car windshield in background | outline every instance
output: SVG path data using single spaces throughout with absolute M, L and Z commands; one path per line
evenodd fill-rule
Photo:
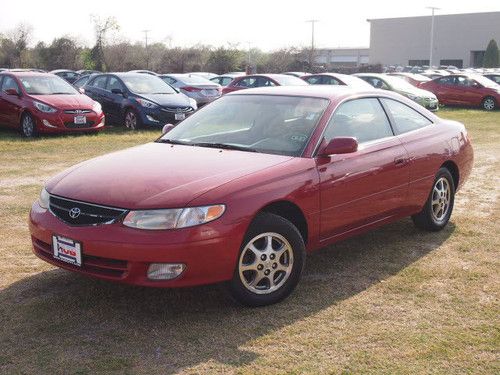
M 328 99 L 267 95 L 235 95 L 223 97 L 205 108 L 195 113 L 162 137 L 159 142 L 179 143 L 207 147 L 231 148 L 250 151 L 291 156 L 300 156 L 305 148 L 314 129 L 329 103 Z
M 284 75 L 284 76 L 277 77 L 273 77 L 273 79 L 283 86 L 302 86 L 307 85 L 309 84 L 305 81 L 299 78 L 292 76 L 288 75 Z
M 138 75 L 122 76 L 120 77 L 123 81 L 129 90 L 137 94 L 174 94 L 175 90 L 161 79 L 155 76 L 150 75 L 146 74 L 136 74 Z
M 391 87 L 395 89 L 404 90 L 415 90 L 415 87 L 408 82 L 404 79 L 400 77 L 390 76 L 383 77 Z
M 71 85 L 64 80 L 56 76 L 23 76 L 19 78 L 23 86 L 28 94 L 33 95 L 69 95 L 80 94 Z
M 498 84 L 497 84 L 493 81 L 485 77 L 481 76 L 477 75 L 479 76 L 474 76 L 473 79 L 483 86 L 486 87 L 498 88 Z

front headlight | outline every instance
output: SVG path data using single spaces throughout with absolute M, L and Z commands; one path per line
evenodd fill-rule
M 56 109 L 50 106 L 40 102 L 34 101 L 34 104 L 37 109 L 42 112 L 47 113 L 53 113 L 57 111 Z
M 50 197 L 49 193 L 47 192 L 45 188 L 42 188 L 38 201 L 38 203 L 42 208 L 47 209 L 49 205 L 49 201 Z
M 130 211 L 123 220 L 123 224 L 126 226 L 140 229 L 153 230 L 176 229 L 190 227 L 207 223 L 221 217 L 225 210 L 225 205 L 212 205 L 214 206 L 193 207 L 177 209 L 144 210 L 138 211 Z
M 405 96 L 410 99 L 414 101 L 420 98 L 417 97 L 419 96 L 416 96 L 412 94 L 406 93 Z
M 136 101 L 142 106 L 146 108 L 152 109 L 158 107 L 158 105 L 152 102 L 145 99 L 140 98 L 136 98 Z
M 92 109 L 93 111 L 97 113 L 101 113 L 102 111 L 102 107 L 100 103 L 98 102 L 94 102 Z
M 191 98 L 189 98 L 190 105 L 193 109 L 194 110 L 196 111 L 198 107 L 197 108 L 197 103 L 195 99 Z

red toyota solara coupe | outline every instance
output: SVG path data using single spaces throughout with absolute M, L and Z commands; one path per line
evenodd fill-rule
M 285 298 L 299 282 L 307 253 L 342 239 L 408 216 L 423 230 L 437 231 L 446 226 L 452 212 L 456 190 L 463 185 L 473 166 L 473 150 L 466 129 L 461 123 L 441 119 L 417 104 L 395 93 L 379 90 L 358 90 L 343 86 L 267 87 L 240 91 L 225 96 L 195 113 L 154 142 L 105 155 L 76 165 L 49 180 L 31 209 L 29 221 L 35 255 L 55 266 L 99 278 L 146 286 L 179 287 L 226 281 L 236 300 L 251 306 L 271 304 Z
M 22 135 L 26 137 L 33 137 L 40 133 L 62 133 L 83 131 L 88 132 L 96 132 L 104 128 L 104 116 L 100 104 L 79 92 L 63 79 L 53 74 L 29 72 L 2 72 L 0 76 L 0 125 L 20 130 Z

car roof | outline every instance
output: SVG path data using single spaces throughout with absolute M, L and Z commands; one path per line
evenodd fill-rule
M 385 95 L 394 96 L 391 92 L 386 90 L 370 89 L 363 89 L 342 85 L 308 85 L 304 86 L 280 86 L 268 87 L 254 88 L 232 92 L 226 95 L 266 95 L 289 96 L 300 96 L 318 98 L 324 98 L 332 100 L 341 100 L 348 97 L 363 95 Z
M 16 77 L 38 76 L 55 76 L 51 73 L 46 73 L 30 71 L 2 71 L 4 72 L 0 72 L 0 74 L 7 75 L 5 74 L 9 74 Z
M 58 69 L 50 71 L 50 73 L 56 73 L 67 72 L 76 73 L 75 71 L 67 69 Z

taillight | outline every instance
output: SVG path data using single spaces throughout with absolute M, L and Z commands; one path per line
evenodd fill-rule
M 200 88 L 189 86 L 184 86 L 186 87 L 181 87 L 181 89 L 189 92 L 198 92 L 203 90 Z

